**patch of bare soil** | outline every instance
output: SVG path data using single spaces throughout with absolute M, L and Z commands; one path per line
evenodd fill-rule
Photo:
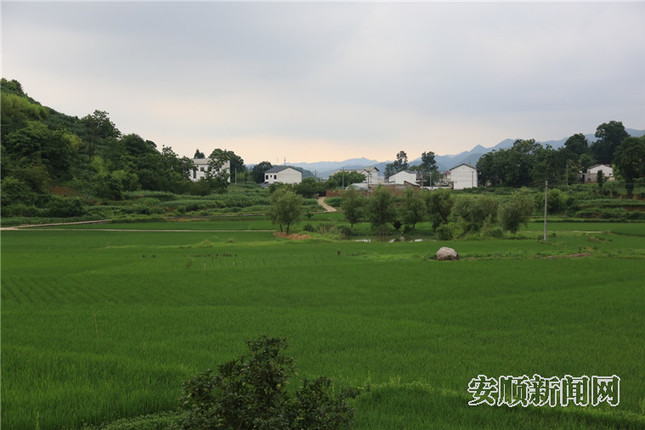
M 297 233 L 288 234 L 284 232 L 274 232 L 274 236 L 283 238 L 291 240 L 303 240 L 308 239 L 311 237 L 309 235 L 305 234 L 295 234 Z

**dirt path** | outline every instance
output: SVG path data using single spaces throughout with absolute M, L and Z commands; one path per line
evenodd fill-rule
M 23 225 L 7 227 L 1 227 L 0 230 L 17 230 L 25 228 L 43 227 L 58 226 L 72 225 L 93 224 L 98 224 L 109 223 L 110 221 L 108 218 L 103 220 L 84 221 L 72 222 L 55 223 L 43 224 L 39 224 Z
M 322 207 L 328 212 L 337 212 L 337 209 L 329 205 L 325 202 L 325 197 L 319 197 L 317 201 L 318 204 Z

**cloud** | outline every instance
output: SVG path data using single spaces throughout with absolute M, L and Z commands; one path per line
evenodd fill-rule
M 3 68 L 7 78 L 18 79 L 34 98 L 62 112 L 83 116 L 97 109 L 106 110 L 122 132 L 135 132 L 183 155 L 193 155 L 196 143 L 207 153 L 216 145 L 234 150 L 251 163 L 274 156 L 300 161 L 356 157 L 391 158 L 400 148 L 411 154 L 432 150 L 440 154 L 460 152 L 478 144 L 491 146 L 509 136 L 552 140 L 579 132 L 590 132 L 603 122 L 615 119 L 635 128 L 644 128 L 645 108 L 645 4 L 543 3 L 195 3 L 3 3 Z

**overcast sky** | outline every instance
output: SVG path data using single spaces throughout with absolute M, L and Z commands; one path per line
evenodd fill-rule
M 458 153 L 479 144 L 490 147 L 507 138 L 559 139 L 580 132 L 592 132 L 602 123 L 618 119 L 628 128 L 645 129 L 645 3 L 228 3 L 210 2 L 188 3 L 14 3 L 2 1 L 2 77 L 21 81 L 24 90 L 36 100 L 61 112 L 79 117 L 104 109 L 123 134 L 135 133 L 161 146 L 170 146 L 181 155 L 192 156 L 197 148 L 208 155 L 216 147 L 234 151 L 248 163 L 335 161 L 356 157 L 390 161 L 400 149 L 412 159 L 429 150 L 441 155 Z

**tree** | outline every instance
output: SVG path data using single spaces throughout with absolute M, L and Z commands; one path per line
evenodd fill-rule
M 195 159 L 203 159 L 205 158 L 205 154 L 199 151 L 201 150 L 197 149 L 193 157 Z
M 271 168 L 272 164 L 268 161 L 264 161 L 256 165 L 251 169 L 251 174 L 253 181 L 257 183 L 261 183 L 265 182 L 265 172 Z
M 435 158 L 435 153 L 431 151 L 423 152 L 421 158 L 421 164 L 417 169 L 422 172 L 424 182 L 429 185 L 436 183 L 440 176 Z
M 448 222 L 448 218 L 451 212 L 454 202 L 448 189 L 437 189 L 439 190 L 434 190 L 427 194 L 426 200 L 427 212 L 430 216 L 433 228 L 435 229 L 440 225 Z
M 229 154 L 225 151 L 218 148 L 211 153 L 209 157 L 208 167 L 204 178 L 208 183 L 211 190 L 220 193 L 226 191 L 229 184 L 230 173 L 229 169 L 223 168 L 228 160 L 229 162 Z
M 426 208 L 425 203 L 421 195 L 420 191 L 412 188 L 407 188 L 404 193 L 403 202 L 403 221 L 405 224 L 411 226 L 413 230 L 417 223 L 423 220 L 426 212 Z
M 309 198 L 313 197 L 316 194 L 320 194 L 324 193 L 326 188 L 325 183 L 317 180 L 313 177 L 309 177 L 304 179 L 298 184 L 296 184 L 294 188 L 295 192 L 304 197 Z
M 330 176 L 327 181 L 327 187 L 330 189 L 339 188 L 343 188 L 355 183 L 360 183 L 365 182 L 366 178 L 364 174 L 358 172 L 352 171 L 340 171 Z
M 363 216 L 365 205 L 365 197 L 361 193 L 356 190 L 350 189 L 343 194 L 342 199 L 341 210 L 342 210 L 346 221 L 350 222 L 350 228 L 353 228 L 353 225 L 361 220 Z
M 510 200 L 500 206 L 498 217 L 503 229 L 515 234 L 521 224 L 527 224 L 529 218 L 535 208 L 533 200 L 525 192 L 516 192 Z
M 608 123 L 603 123 L 596 129 L 595 137 L 599 139 L 591 145 L 591 153 L 598 163 L 612 165 L 615 150 L 622 141 L 629 136 L 622 123 L 618 121 L 611 121 Z
M 216 372 L 208 370 L 182 383 L 183 395 L 180 402 L 187 413 L 182 424 L 184 429 L 198 430 L 215 429 L 280 429 L 285 430 L 308 429 L 317 430 L 348 429 L 353 417 L 353 411 L 344 399 L 358 395 L 358 391 L 351 389 L 339 395 L 332 390 L 331 379 L 320 377 L 312 381 L 303 380 L 302 385 L 295 393 L 288 389 L 288 382 L 294 371 L 293 358 L 285 356 L 282 351 L 287 347 L 286 339 L 263 337 L 247 342 L 249 353 L 231 361 L 219 365 Z
M 629 137 L 623 140 L 617 148 L 615 152 L 615 158 L 614 163 L 617 171 L 617 175 L 621 177 L 625 182 L 627 196 L 631 198 L 633 196 L 634 182 L 636 178 L 640 178 L 645 176 L 645 135 L 639 138 L 633 137 Z
M 109 118 L 108 113 L 104 111 L 95 110 L 93 114 L 82 117 L 81 122 L 85 128 L 85 139 L 88 143 L 88 154 L 91 161 L 99 147 L 100 149 L 108 140 L 120 138 L 121 134 L 114 124 Z
M 286 233 L 289 234 L 291 225 L 300 221 L 302 210 L 302 197 L 285 187 L 278 187 L 271 196 L 270 208 L 268 214 L 274 224 L 278 224 L 282 233 L 284 225 L 286 228 Z
M 564 147 L 578 158 L 582 154 L 588 153 L 589 149 L 589 145 L 587 140 L 583 133 L 578 133 L 571 136 L 565 141 Z
M 401 171 L 406 170 L 409 168 L 407 155 L 404 151 L 400 151 L 396 154 L 396 158 L 394 162 L 386 165 L 385 176 L 387 178 Z
M 456 200 L 451 212 L 451 219 L 462 220 L 467 224 L 466 231 L 479 231 L 483 226 L 486 221 L 491 225 L 496 223 L 499 203 L 497 198 L 486 196 L 478 197 L 464 196 Z
M 367 206 L 368 210 L 368 217 L 374 229 L 380 228 L 387 224 L 393 222 L 396 216 L 396 212 L 393 203 L 392 195 L 389 190 L 381 186 L 379 186 L 372 194 L 368 200 Z

